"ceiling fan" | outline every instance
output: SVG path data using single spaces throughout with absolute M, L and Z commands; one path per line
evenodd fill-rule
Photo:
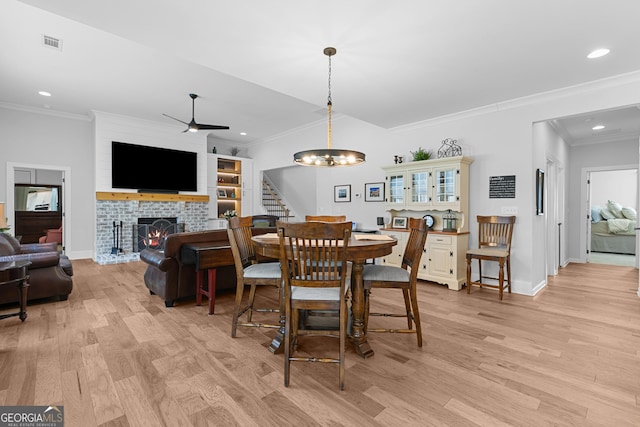
M 199 130 L 228 130 L 230 126 L 216 125 L 200 124 L 196 122 L 194 117 L 195 99 L 198 98 L 198 95 L 192 93 L 188 95 L 192 98 L 192 118 L 189 123 L 163 113 L 163 115 L 172 119 L 180 122 L 187 125 L 187 129 L 184 130 L 183 133 L 188 131 L 191 132 L 196 132 Z

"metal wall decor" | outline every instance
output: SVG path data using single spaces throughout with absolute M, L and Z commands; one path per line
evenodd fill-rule
M 442 141 L 442 144 L 438 151 L 437 156 L 438 158 L 442 158 L 458 156 L 462 156 L 462 148 L 457 144 L 457 140 L 451 138 L 447 138 Z

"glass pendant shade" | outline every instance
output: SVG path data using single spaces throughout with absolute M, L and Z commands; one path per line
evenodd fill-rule
M 324 49 L 324 54 L 329 57 L 329 92 L 327 105 L 328 117 L 328 129 L 327 148 L 306 150 L 298 152 L 294 154 L 294 162 L 299 165 L 307 166 L 326 167 L 346 166 L 357 165 L 365 162 L 365 154 L 358 151 L 343 149 L 332 149 L 332 122 L 331 79 L 331 56 L 336 54 L 336 49 L 332 47 L 328 47 Z

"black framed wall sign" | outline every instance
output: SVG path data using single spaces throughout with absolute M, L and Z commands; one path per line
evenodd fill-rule
M 536 193 L 535 191 L 536 197 L 536 215 L 544 215 L 544 170 L 538 168 L 536 171 Z

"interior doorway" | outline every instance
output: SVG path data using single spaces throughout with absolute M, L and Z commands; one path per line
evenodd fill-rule
M 628 266 L 637 266 L 637 240 L 636 236 L 638 201 L 638 168 L 621 166 L 604 168 L 587 168 L 586 175 L 588 216 L 587 233 L 587 262 L 601 264 Z
M 7 162 L 6 179 L 7 185 L 6 192 L 7 196 L 6 205 L 6 215 L 11 222 L 12 234 L 16 232 L 15 225 L 17 208 L 16 203 L 16 184 L 27 184 L 31 183 L 35 187 L 43 187 L 56 188 L 57 198 L 57 202 L 61 208 L 60 213 L 62 224 L 62 241 L 59 249 L 64 253 L 70 250 L 71 234 L 70 221 L 71 223 L 71 196 L 70 180 L 71 170 L 69 167 L 53 165 L 15 163 Z M 54 184 L 40 186 L 38 181 L 51 181 L 59 179 L 59 183 L 47 182 L 42 184 Z

